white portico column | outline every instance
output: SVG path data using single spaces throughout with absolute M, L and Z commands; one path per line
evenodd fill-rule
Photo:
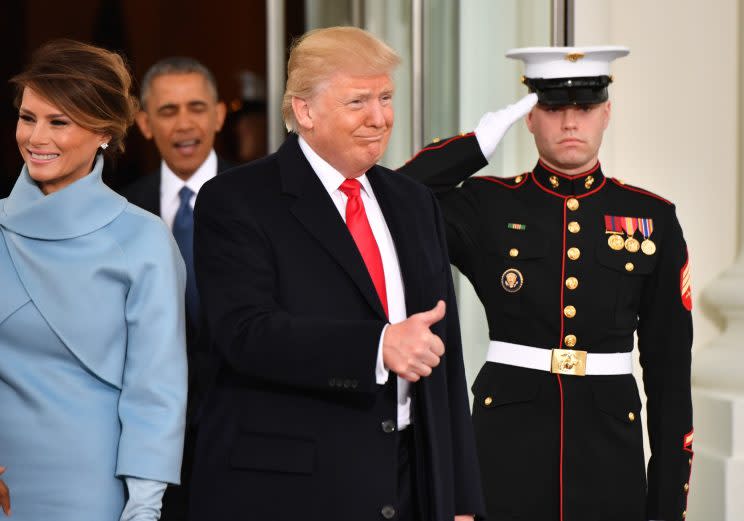
M 744 521 L 744 89 L 744 29 L 744 9 L 739 8 L 738 151 L 738 200 L 739 246 L 737 258 L 733 265 L 704 290 L 703 298 L 717 309 L 725 318 L 725 329 L 721 335 L 693 354 L 693 370 L 692 374 L 695 435 L 693 447 L 695 453 L 693 482 L 688 507 L 690 521 Z

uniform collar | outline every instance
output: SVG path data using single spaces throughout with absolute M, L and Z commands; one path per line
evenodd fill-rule
M 25 165 L 9 197 L 0 203 L 0 226 L 25 237 L 47 240 L 59 240 L 82 236 L 103 227 L 115 219 L 126 208 L 127 200 L 107 187 L 102 181 L 103 159 L 99 154 L 92 171 L 88 175 L 53 193 L 45 195 L 30 176 Z
M 599 162 L 592 168 L 584 172 L 573 175 L 568 175 L 551 168 L 539 160 L 532 172 L 533 179 L 543 190 L 559 197 L 576 197 L 588 195 L 596 192 L 605 184 L 606 180 Z

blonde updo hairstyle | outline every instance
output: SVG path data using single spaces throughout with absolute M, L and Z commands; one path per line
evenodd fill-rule
M 390 47 L 367 31 L 354 27 L 339 26 L 309 31 L 292 44 L 287 67 L 287 80 L 282 107 L 282 114 L 287 131 L 297 131 L 298 124 L 292 108 L 292 97 L 308 99 L 323 88 L 324 83 L 337 73 L 343 73 L 362 76 L 372 76 L 382 74 L 391 74 L 401 61 L 400 56 Z
M 96 133 L 110 135 L 109 147 L 103 152 L 108 155 L 124 152 L 124 140 L 128 128 L 132 125 L 138 106 L 137 99 L 131 94 L 132 77 L 123 59 L 119 54 L 91 45 L 68 39 L 58 39 L 45 44 L 33 54 L 31 61 L 25 70 L 10 80 L 16 87 L 15 107 L 20 107 L 24 89 L 28 87 L 60 110 L 79 126 Z

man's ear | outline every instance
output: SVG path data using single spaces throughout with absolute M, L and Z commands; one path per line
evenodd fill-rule
M 224 102 L 218 101 L 215 108 L 216 112 L 216 129 L 218 133 L 222 128 L 225 120 L 226 114 L 226 106 Z
M 534 134 L 533 129 L 533 113 L 536 109 L 533 107 L 528 113 L 525 117 L 525 123 L 529 131 Z
M 153 136 L 149 123 L 149 117 L 145 111 L 139 110 L 135 116 L 135 120 L 138 127 L 143 136 L 148 140 L 152 140 Z
M 607 101 L 604 108 L 605 113 L 604 116 L 605 120 L 604 122 L 603 129 L 606 130 L 609 124 L 611 117 L 611 101 Z
M 311 130 L 313 127 L 313 120 L 310 113 L 310 107 L 307 100 L 293 95 L 291 103 L 292 103 L 292 109 L 296 119 L 301 128 L 305 130 Z

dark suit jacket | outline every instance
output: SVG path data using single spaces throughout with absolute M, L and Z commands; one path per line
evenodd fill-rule
M 397 412 L 394 374 L 385 387 L 375 384 L 376 352 L 386 319 L 363 261 L 339 213 L 299 148 L 296 136 L 291 135 L 276 153 L 208 181 L 198 197 L 195 216 L 195 252 L 196 270 L 211 346 L 221 361 L 220 374 L 208 398 L 197 441 L 190 520 L 272 519 L 277 520 L 317 519 L 346 521 L 380 520 L 383 506 L 395 504 L 397 460 L 396 436 L 388 432 Z M 413 386 L 412 405 L 418 472 L 428 520 L 451 521 L 456 513 L 482 513 L 483 509 L 464 374 L 457 312 L 441 218 L 434 196 L 423 186 L 376 165 L 367 174 L 394 240 L 404 282 L 408 314 L 429 310 L 441 298 L 447 302 L 447 317 L 432 328 L 446 344 L 446 353 L 431 375 Z

